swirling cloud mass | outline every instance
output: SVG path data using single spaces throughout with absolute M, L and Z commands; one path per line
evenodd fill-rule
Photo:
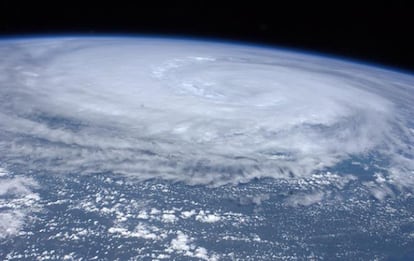
M 195 184 L 217 185 L 245 182 L 258 177 L 288 178 L 294 176 L 306 176 L 334 166 L 354 157 L 377 157 L 388 175 L 401 187 L 414 186 L 412 177 L 413 161 L 414 77 L 381 69 L 288 51 L 220 43 L 142 38 L 56 38 L 58 39 L 12 40 L 0 42 L 0 159 L 9 164 L 21 164 L 29 169 L 43 170 L 57 174 L 72 173 L 111 172 L 128 175 L 140 180 L 158 178 Z

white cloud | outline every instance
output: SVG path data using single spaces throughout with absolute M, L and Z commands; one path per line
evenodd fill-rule
M 0 176 L 0 238 L 3 238 L 17 235 L 25 225 L 26 216 L 39 208 L 38 203 L 40 199 L 38 195 L 32 192 L 33 188 L 37 187 L 37 183 L 31 178 L 20 176 L 11 176 L 6 169 L 1 169 L 0 172 L 4 173 L 4 175 Z
M 128 175 L 138 179 L 159 178 L 196 184 L 218 185 L 244 182 L 256 177 L 287 177 L 291 174 L 306 177 L 317 171 L 334 165 L 349 157 L 375 152 L 390 160 L 389 164 L 405 174 L 414 169 L 412 150 L 406 145 L 414 142 L 414 138 L 408 122 L 414 117 L 412 77 L 382 70 L 315 57 L 260 48 L 187 41 L 144 39 L 77 39 L 8 41 L 0 44 L 0 83 L 2 87 L 0 91 L 0 155 L 10 163 L 24 163 L 33 168 L 61 173 L 107 171 Z
M 386 198 L 389 197 L 393 197 L 394 195 L 393 191 L 383 182 L 386 181 L 378 177 L 381 177 L 377 175 L 377 183 L 371 181 L 369 182 L 365 182 L 364 185 L 375 199 L 382 201 Z
M 159 240 L 163 239 L 167 236 L 165 232 L 154 226 L 151 226 L 144 223 L 139 223 L 135 228 L 135 229 L 131 231 L 124 227 L 115 226 L 108 229 L 109 234 L 115 234 L 124 237 L 133 237 L 140 238 L 148 240 Z
M 193 209 L 189 211 L 185 211 L 181 212 L 181 218 L 186 219 L 191 217 L 196 214 L 196 211 Z
M 150 216 L 148 214 L 146 210 L 141 210 L 137 216 L 137 218 L 142 219 L 149 219 Z
M 192 248 L 194 248 L 194 246 L 190 246 L 189 244 L 191 241 L 189 237 L 182 232 L 178 230 L 177 234 L 177 238 L 171 240 L 171 248 L 178 251 L 182 251 L 187 252 Z
M 172 223 L 174 223 L 178 219 L 174 214 L 164 213 L 162 216 L 162 218 L 163 222 Z
M 203 210 L 200 210 L 198 214 L 195 217 L 196 220 L 201 222 L 208 223 L 214 223 L 220 221 L 221 217 L 219 215 L 212 213 L 214 214 L 207 213 Z
M 325 193 L 318 191 L 310 193 L 301 193 L 294 195 L 290 196 L 286 201 L 288 205 L 295 206 L 307 206 L 321 202 L 324 198 Z
M 269 199 L 271 197 L 267 194 L 259 194 L 257 195 L 244 195 L 239 199 L 239 203 L 243 205 L 253 204 L 256 205 L 261 205 L 262 203 L 263 202 Z
M 181 231 L 177 231 L 177 237 L 171 240 L 170 246 L 166 249 L 166 252 L 174 252 L 174 251 L 178 253 L 186 256 L 193 257 L 204 260 L 209 260 L 213 261 L 218 259 L 216 255 L 212 254 L 213 255 L 209 255 L 207 250 L 203 247 L 197 246 L 193 243 L 194 239 L 185 234 Z
M 9 178 L 0 178 L 0 196 L 8 195 L 6 196 L 15 195 L 23 195 L 23 196 L 27 195 L 31 193 L 31 187 L 35 187 L 38 185 L 37 184 L 33 179 L 21 176 L 15 176 L 17 177 Z
M 11 210 L 7 211 L 1 211 L 0 214 L 0 238 L 2 238 L 16 235 L 24 225 L 24 213 L 21 211 L 14 210 Z
M 4 177 L 4 176 L 8 175 L 8 173 L 6 169 L 0 167 L 0 177 Z

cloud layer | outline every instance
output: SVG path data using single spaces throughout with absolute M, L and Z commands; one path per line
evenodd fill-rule
M 27 217 L 32 211 L 36 211 L 39 206 L 37 204 L 40 199 L 38 195 L 31 190 L 37 186 L 37 184 L 33 179 L 22 176 L 13 176 L 5 169 L 0 167 L 0 239 L 17 235 L 25 225 L 25 221 Z
M 129 175 L 138 179 L 159 178 L 196 184 L 217 185 L 244 182 L 256 177 L 278 177 L 306 176 L 352 157 L 374 154 L 382 156 L 393 174 L 410 180 L 414 167 L 412 145 L 414 141 L 413 123 L 414 77 L 379 69 L 298 53 L 245 46 L 215 43 L 141 38 L 63 38 L 51 39 L 3 41 L 0 45 L 0 100 L 0 158 L 12 164 L 23 164 L 33 169 L 64 173 L 76 172 L 85 173 L 105 171 Z

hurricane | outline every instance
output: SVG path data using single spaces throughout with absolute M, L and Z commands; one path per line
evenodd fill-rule
M 18 41 L 13 44 L 1 43 L 0 50 L 2 58 L 1 67 L 1 152 L 9 162 L 20 162 L 22 158 L 33 167 L 61 173 L 105 171 L 124 174 L 140 179 L 156 178 L 212 185 L 246 182 L 254 178 L 273 177 L 306 176 L 333 166 L 352 157 L 366 156 L 375 153 L 389 159 L 386 167 L 403 176 L 414 169 L 412 147 L 413 141 L 412 116 L 414 95 L 408 80 L 394 81 L 392 73 L 377 69 L 319 58 L 281 51 L 213 43 L 203 43 L 177 40 L 166 43 L 160 40 L 78 39 L 59 39 L 43 44 L 41 40 L 30 42 Z

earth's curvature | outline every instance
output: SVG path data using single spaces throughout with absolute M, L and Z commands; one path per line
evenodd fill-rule
M 414 76 L 405 73 L 319 56 L 279 49 L 238 44 L 160 38 L 84 37 L 63 37 L 59 38 L 7 39 L 0 42 L 0 259 L 107 260 L 203 259 L 208 260 L 399 260 L 410 260 L 414 255 Z

